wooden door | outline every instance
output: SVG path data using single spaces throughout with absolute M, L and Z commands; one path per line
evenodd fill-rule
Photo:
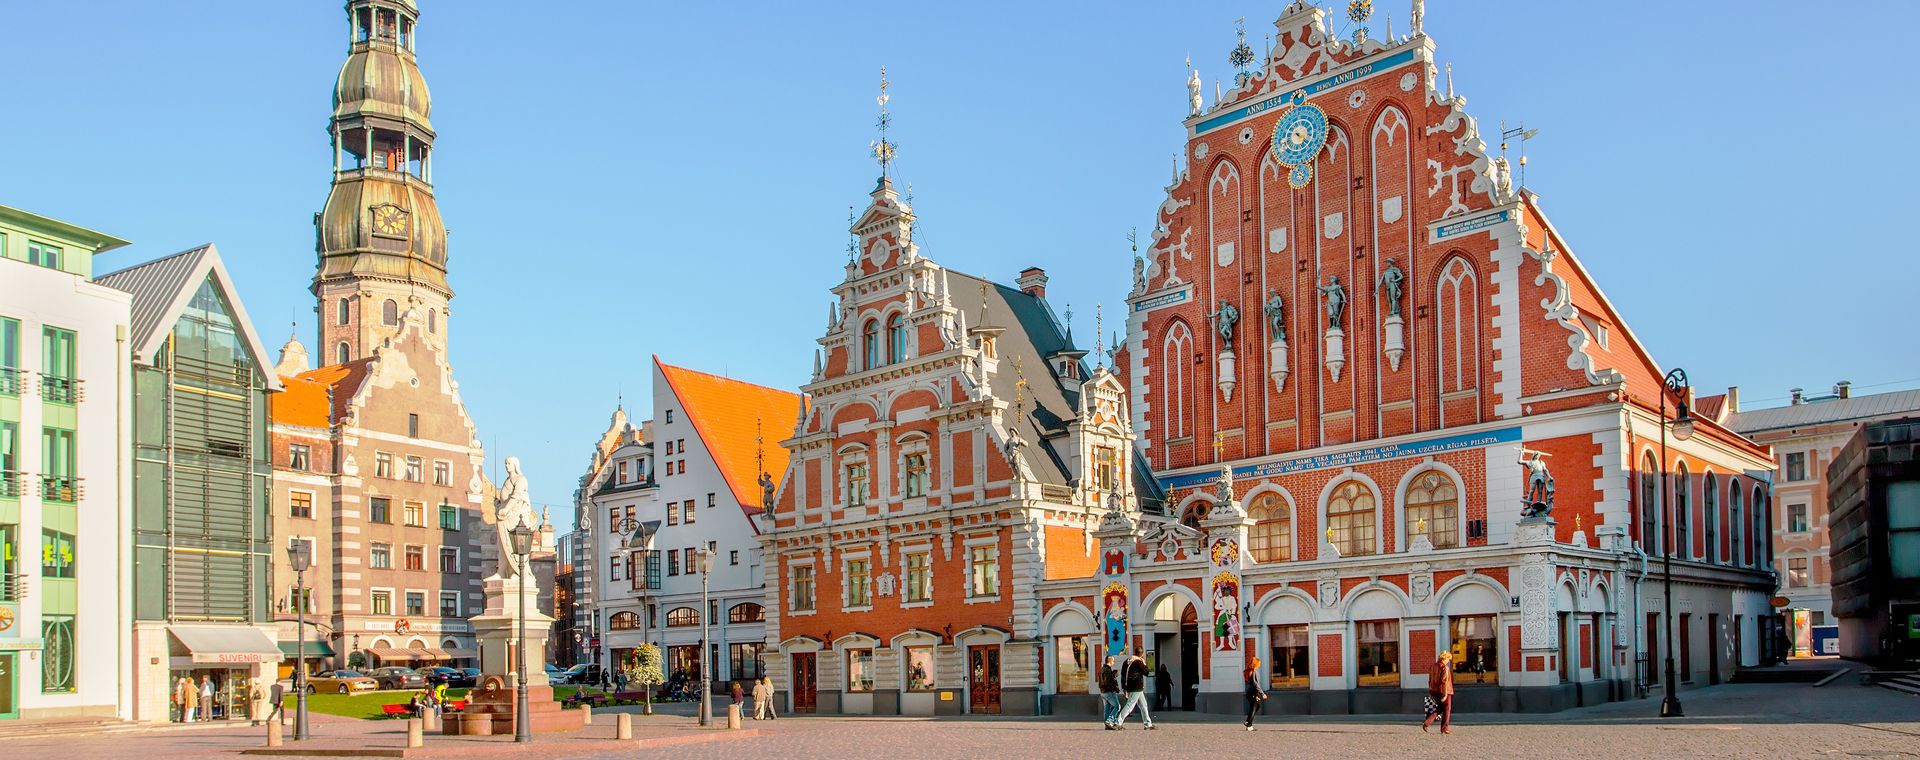
M 794 653 L 792 657 L 793 672 L 792 711 L 796 713 L 812 713 L 816 711 L 817 692 L 816 653 Z
M 998 645 L 969 647 L 969 675 L 970 711 L 977 714 L 1001 714 L 1000 694 L 1001 683 L 1000 658 L 1001 651 Z

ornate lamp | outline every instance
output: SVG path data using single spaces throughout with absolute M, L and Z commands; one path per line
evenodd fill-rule
M 528 673 L 526 637 L 526 594 L 522 585 L 519 603 L 519 616 L 516 623 L 517 657 L 516 669 L 518 673 L 517 681 L 515 713 L 515 743 L 527 743 L 531 742 L 530 715 L 528 701 Z M 509 531 L 511 548 L 520 565 L 520 581 L 524 585 L 527 581 L 527 559 L 533 548 L 534 531 L 526 524 L 524 516 L 517 525 Z
M 294 737 L 295 741 L 307 739 L 309 735 L 307 703 L 307 690 L 305 674 L 304 639 L 305 616 L 307 609 L 304 572 L 311 564 L 311 546 L 309 542 L 295 538 L 289 538 L 287 553 L 291 569 L 296 573 L 296 596 L 294 601 L 297 624 L 296 629 L 296 661 L 293 670 L 296 699 L 296 714 Z

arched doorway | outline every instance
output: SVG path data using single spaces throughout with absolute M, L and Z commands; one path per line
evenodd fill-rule
M 1154 709 L 1194 710 L 1200 673 L 1198 620 L 1197 611 L 1192 603 L 1179 596 L 1170 594 L 1161 598 L 1154 606 L 1153 646 L 1148 658 L 1153 671 Z

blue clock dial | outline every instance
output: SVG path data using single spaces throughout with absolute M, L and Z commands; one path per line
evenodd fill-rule
M 1316 106 L 1308 104 L 1299 104 L 1288 110 L 1280 119 L 1275 128 L 1273 143 L 1276 161 L 1286 166 L 1295 167 L 1311 162 L 1324 145 L 1327 137 L 1328 129 L 1327 117 L 1323 110 Z
M 1289 185 L 1294 189 L 1303 189 L 1311 182 L 1313 175 L 1313 164 L 1307 163 L 1293 167 L 1288 174 Z

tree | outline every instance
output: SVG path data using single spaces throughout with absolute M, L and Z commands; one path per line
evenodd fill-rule
M 664 682 L 661 657 L 658 648 L 651 644 L 641 644 L 632 649 L 626 660 L 622 664 L 622 669 L 630 682 L 644 686 L 651 686 Z

